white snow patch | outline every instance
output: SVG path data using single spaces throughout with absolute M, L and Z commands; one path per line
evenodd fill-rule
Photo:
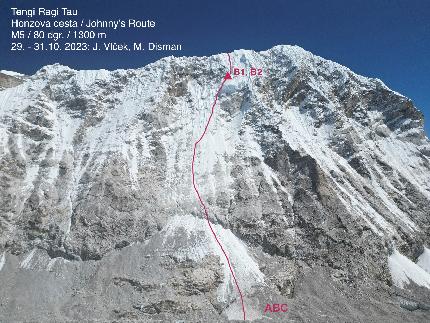
M 15 77 L 21 77 L 25 76 L 24 74 L 12 71 L 4 70 L 0 70 L 0 73 L 4 73 L 3 74 Z
M 69 195 L 68 200 L 68 204 L 69 210 L 68 214 L 70 214 L 70 215 L 67 219 L 66 224 L 65 235 L 68 236 L 70 232 L 71 228 L 72 220 L 73 206 L 72 199 L 71 195 Z
M 110 72 L 109 71 L 104 69 L 99 69 L 101 70 L 82 70 L 76 71 L 76 73 L 73 78 L 76 82 L 82 86 L 88 86 L 92 84 L 97 80 L 108 80 L 110 76 Z
M 10 153 L 8 145 L 8 130 L 7 132 L 6 128 L 0 127 L 0 155 L 1 155 L 9 154 Z
M 31 251 L 23 261 L 21 262 L 20 267 L 26 269 L 30 269 L 31 267 L 31 262 L 35 253 L 37 249 L 38 248 L 33 248 Z
M 47 271 L 52 271 L 52 269 L 56 262 L 59 258 L 53 258 L 52 260 L 51 258 L 46 268 Z
M 430 191 L 425 188 L 429 187 L 428 183 L 430 182 L 430 173 L 423 167 L 419 166 L 422 161 L 420 159 L 420 154 L 417 154 L 417 148 L 415 144 L 406 141 L 398 140 L 392 137 L 390 137 L 378 142 L 378 147 L 383 153 L 381 156 L 384 162 L 396 169 L 399 173 L 415 186 L 422 194 L 428 198 L 430 198 Z
M 418 285 L 425 287 L 430 289 L 430 274 L 422 268 L 396 250 L 395 250 L 393 254 L 388 257 L 388 263 L 390 271 L 394 283 L 398 288 L 403 288 L 412 281 Z
M 39 173 L 39 164 L 27 164 L 26 167 L 26 176 L 24 180 L 24 185 L 23 187 L 24 191 L 29 192 L 34 187 L 33 183 L 36 179 Z
M 0 271 L 1 271 L 5 263 L 6 258 L 5 257 L 5 252 L 3 252 L 2 256 L 0 258 Z
M 430 249 L 424 247 L 424 251 L 423 252 L 419 257 L 417 263 L 417 265 L 421 267 L 423 269 L 428 273 L 430 274 Z

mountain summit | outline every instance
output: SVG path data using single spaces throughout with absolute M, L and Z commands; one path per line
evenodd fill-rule
M 43 67 L 32 76 L 0 72 L 0 321 L 171 321 L 175 320 L 218 322 L 242 319 L 241 304 L 227 263 L 208 227 L 192 186 L 191 167 L 193 144 L 204 129 L 216 91 L 224 78 L 228 79 L 219 94 L 213 118 L 197 152 L 195 170 L 197 184 L 208 209 L 210 220 L 230 259 L 243 294 L 248 319 L 261 321 L 332 322 L 427 322 L 430 314 L 430 142 L 423 130 L 423 116 L 408 98 L 387 88 L 382 81 L 359 76 L 347 68 L 294 46 L 278 46 L 266 51 L 237 50 L 230 54 L 233 66 L 241 72 L 232 74 L 226 54 L 203 57 L 168 57 L 139 69 L 78 71 L 56 64 Z M 266 304 L 288 304 L 288 312 L 265 312 Z M 262 75 L 251 75 L 250 69 L 258 69 Z

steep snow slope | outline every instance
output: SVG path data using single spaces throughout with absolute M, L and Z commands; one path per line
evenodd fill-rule
M 430 274 L 430 251 L 429 249 L 425 247 L 423 252 L 419 257 L 417 263 L 417 265 L 421 267 L 423 269 L 428 273 Z
M 403 288 L 411 280 L 418 285 L 430 288 L 430 274 L 413 262 L 406 257 L 401 254 L 396 250 L 389 258 L 389 265 L 391 273 L 393 277 L 394 282 L 398 287 Z
M 163 319 L 204 317 L 208 320 L 240 318 L 238 298 L 224 261 L 209 234 L 191 184 L 192 144 L 201 133 L 209 114 L 214 95 L 229 65 L 226 54 L 207 57 L 169 57 L 139 69 L 110 71 L 77 71 L 57 64 L 44 67 L 35 74 L 12 83 L 10 72 L 0 92 L 0 222 L 1 280 L 13 281 L 37 273 L 41 277 L 28 288 L 36 289 L 45 281 L 46 299 L 28 298 L 22 302 L 45 304 L 33 312 L 15 313 L 12 302 L 23 292 L 18 285 L 14 298 L 6 300 L 0 318 L 37 320 L 46 311 L 54 311 L 59 319 L 85 319 L 92 316 L 91 305 L 102 319 L 135 318 Z M 196 175 L 199 189 L 208 205 L 210 217 L 232 259 L 239 281 L 243 285 L 250 319 L 286 319 L 281 316 L 265 317 L 264 307 L 267 302 L 286 302 L 290 304 L 289 319 L 315 319 L 322 310 L 331 322 L 350 320 L 354 317 L 367 317 L 362 304 L 374 304 L 373 319 L 381 321 L 379 306 L 391 310 L 393 322 L 407 319 L 402 309 L 390 303 L 384 290 L 392 285 L 390 269 L 402 254 L 390 252 L 392 245 L 412 260 L 430 243 L 430 143 L 423 131 L 423 117 L 409 99 L 389 89 L 379 80 L 358 76 L 345 67 L 323 59 L 295 46 L 277 46 L 265 52 L 239 50 L 231 53 L 233 66 L 247 70 L 254 67 L 263 69 L 262 77 L 237 76 L 225 83 L 208 132 L 199 147 L 196 165 Z M 335 310 L 341 295 L 304 307 L 306 295 L 317 294 L 318 279 L 333 281 L 332 289 L 352 292 L 350 314 Z M 46 272 L 67 277 L 50 290 L 55 278 Z M 382 290 L 369 298 L 359 296 L 373 290 Z M 82 305 L 87 297 L 94 299 L 94 304 Z M 422 313 L 413 313 L 412 320 L 420 320 Z M 10 290 L 6 286 L 0 293 L 4 298 Z M 401 287 L 408 288 L 408 282 L 403 277 Z M 78 313 L 75 308 L 86 308 Z

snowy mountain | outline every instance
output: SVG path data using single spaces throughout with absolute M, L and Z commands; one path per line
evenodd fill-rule
M 208 57 L 168 57 L 139 69 L 108 71 L 78 71 L 57 64 L 44 67 L 30 77 L 9 72 L 0 74 L 0 321 L 88 321 L 169 321 L 176 320 L 217 322 L 242 318 L 239 296 L 224 256 L 210 232 L 192 186 L 191 171 L 193 144 L 205 127 L 216 92 L 230 66 L 226 53 Z M 423 130 L 423 117 L 408 98 L 387 88 L 381 80 L 362 77 L 343 66 L 314 55 L 296 46 L 277 46 L 265 52 L 238 50 L 230 54 L 233 67 L 246 70 L 261 68 L 263 76 L 235 75 L 223 85 L 209 129 L 197 152 L 196 179 L 209 210 L 210 220 L 229 257 L 244 296 L 247 319 L 260 321 L 337 322 L 427 322 L 429 318 L 430 174 L 430 143 Z M 264 312 L 267 303 L 288 304 L 288 312 Z

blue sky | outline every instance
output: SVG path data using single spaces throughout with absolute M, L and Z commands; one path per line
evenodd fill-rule
M 103 0 L 69 1 L 40 0 L 36 3 L 40 7 L 66 7 L 78 9 L 81 17 L 105 19 L 120 18 L 153 18 L 157 23 L 157 29 L 149 31 L 145 30 L 138 34 L 127 31 L 121 31 L 111 35 L 110 41 L 135 41 L 140 38 L 145 41 L 181 42 L 183 47 L 182 55 L 207 55 L 241 48 L 263 50 L 278 44 L 295 44 L 318 55 L 338 62 L 365 76 L 380 78 L 391 88 L 411 98 L 426 117 L 426 131 L 430 131 L 430 2 L 413 0 L 334 1 L 244 0 L 190 1 L 144 0 Z M 44 65 L 58 62 L 77 69 L 92 68 L 125 68 L 142 66 L 164 56 L 160 53 L 92 53 L 50 52 L 36 53 L 28 51 L 20 53 L 10 52 L 10 32 L 11 6 L 30 7 L 29 1 L 1 0 L 0 5 L 0 69 L 8 69 L 30 74 Z

